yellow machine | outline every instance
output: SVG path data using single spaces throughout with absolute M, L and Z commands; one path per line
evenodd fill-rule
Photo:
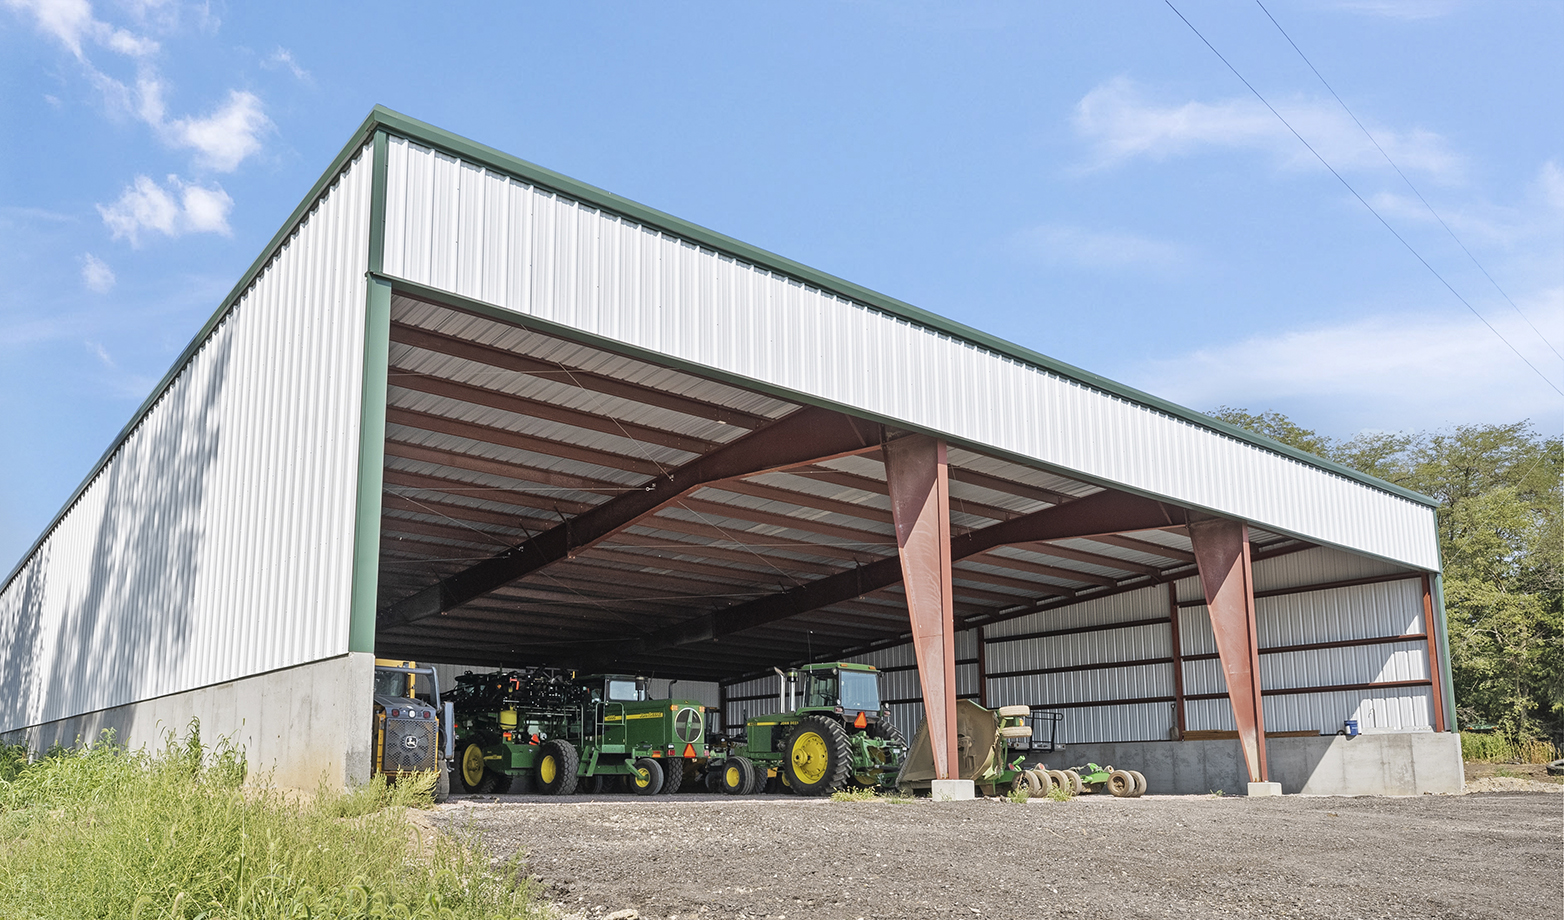
M 454 744 L 452 731 L 453 717 L 450 704 L 441 702 L 437 678 L 433 668 L 417 666 L 416 662 L 377 659 L 374 673 L 373 772 L 393 782 L 402 775 L 437 772 L 436 800 L 442 800 L 449 792 L 449 767 Z

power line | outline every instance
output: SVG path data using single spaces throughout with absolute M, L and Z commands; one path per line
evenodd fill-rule
M 1373 135 L 1359 119 L 1260 0 L 1255 1 L 1310 69 L 1401 178 L 1472 262 L 1484 275 L 1505 300 L 1557 357 L 1564 361 L 1564 357 L 1548 338 L 1539 330 L 1487 270 L 1384 149 Z
M 1169 0 L 1163 0 L 1185 24 L 1262 103 L 1331 173 L 1370 213 L 1474 315 L 1552 389 L 1564 397 L 1564 391 L 1539 369 L 1484 317 L 1370 204 L 1356 190 L 1266 99 L 1205 37 Z

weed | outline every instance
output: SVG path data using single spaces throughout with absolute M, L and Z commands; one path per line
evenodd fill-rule
M 1052 783 L 1044 797 L 1052 801 L 1059 802 L 1065 802 L 1075 797 L 1073 789 L 1068 786 L 1057 783 Z
M 1462 755 L 1465 761 L 1540 764 L 1549 763 L 1564 756 L 1553 743 L 1543 740 L 1517 738 L 1512 735 L 1463 732 L 1461 736 Z
M 841 802 L 854 802 L 877 801 L 882 800 L 875 787 L 869 786 L 840 790 L 832 793 L 831 800 Z
M 1224 797 L 1225 794 L 1223 790 L 1219 789 L 1210 791 L 1210 796 L 1213 798 L 1219 798 Z
M 1023 786 L 1011 790 L 1006 798 L 1010 803 L 1017 804 L 1025 804 L 1031 797 L 1029 789 Z
M 394 916 L 423 920 L 459 916 L 532 916 L 531 892 L 512 866 L 497 874 L 482 853 L 450 837 L 417 835 L 402 806 L 428 804 L 428 790 L 418 783 L 371 784 L 343 793 L 325 793 L 305 804 L 260 780 L 246 784 L 243 753 L 224 741 L 205 746 L 194 723 L 182 741 L 170 735 L 160 752 L 128 751 L 108 737 L 80 748 L 55 750 L 29 764 L 7 752 L 0 787 L 0 899 L 4 914 L 38 919 L 206 917 L 212 920 L 268 920 L 299 917 L 363 918 Z

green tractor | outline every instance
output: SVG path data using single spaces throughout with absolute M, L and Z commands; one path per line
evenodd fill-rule
M 542 794 L 567 795 L 577 791 L 600 792 L 610 783 L 626 782 L 631 791 L 644 795 L 676 792 L 683 784 L 693 761 L 707 757 L 704 706 L 691 700 L 649 700 L 646 679 L 627 675 L 599 675 L 569 678 L 541 669 L 458 676 L 452 698 L 456 715 L 457 773 L 469 792 L 513 792 L 516 780 Z
M 850 784 L 871 788 L 890 785 L 900 768 L 907 743 L 889 719 L 889 708 L 881 703 L 877 670 L 872 666 L 843 662 L 810 664 L 791 672 L 777 671 L 781 679 L 778 701 L 779 712 L 747 718 L 743 737 L 730 742 L 725 760 L 714 760 L 708 775 L 708 788 L 734 794 L 753 794 L 765 788 L 770 780 L 794 793 L 811 796 L 826 795 Z

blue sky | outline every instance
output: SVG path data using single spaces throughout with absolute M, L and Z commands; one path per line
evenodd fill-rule
M 17 561 L 375 102 L 1189 406 L 1276 409 L 1334 435 L 1531 419 L 1543 432 L 1564 430 L 1564 401 L 1478 320 L 1309 154 L 1162 2 L 933 5 L 913 3 L 443 5 L 191 4 L 171 0 L 0 0 L 0 469 L 0 569 Z M 1266 5 L 1524 315 L 1524 320 L 1440 227 L 1254 3 L 1181 1 L 1178 8 L 1485 318 L 1561 388 L 1564 364 L 1526 321 L 1564 352 L 1564 3 L 1273 2 Z

